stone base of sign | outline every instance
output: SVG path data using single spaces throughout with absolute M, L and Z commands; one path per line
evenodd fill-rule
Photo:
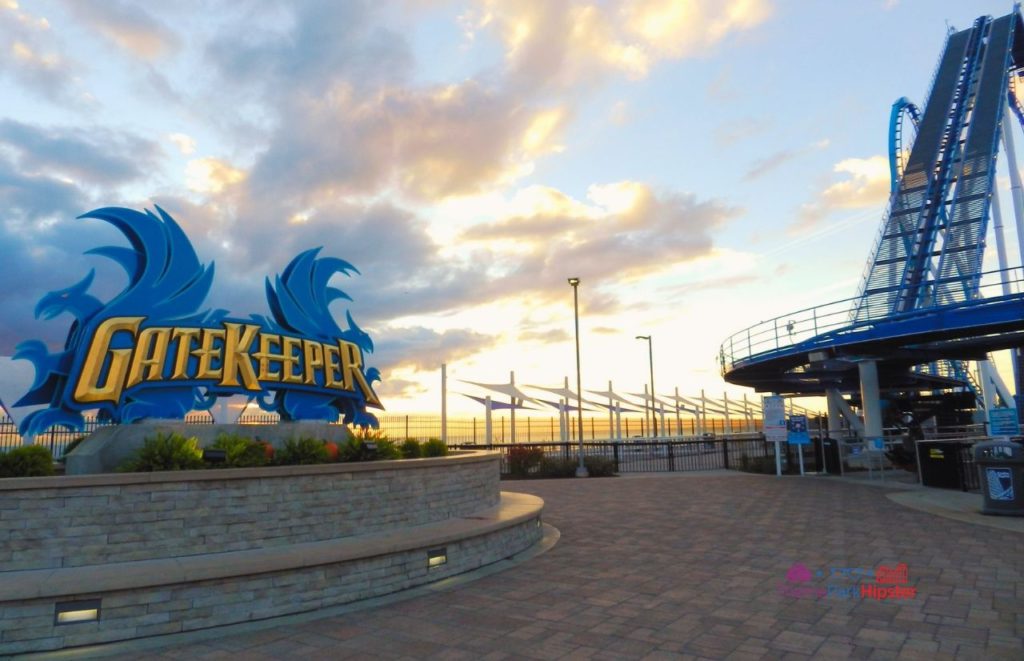
M 211 446 L 219 434 L 236 434 L 269 442 L 275 447 L 280 447 L 288 439 L 309 437 L 340 443 L 346 440 L 348 433 L 345 426 L 320 422 L 301 421 L 254 425 L 248 424 L 192 424 L 177 420 L 148 420 L 134 424 L 114 425 L 96 430 L 74 450 L 65 457 L 65 470 L 67 475 L 81 475 L 114 472 L 119 464 L 131 456 L 146 440 L 160 433 L 178 433 L 187 437 L 196 437 L 200 447 Z
M 522 552 L 542 539 L 542 500 L 533 496 L 499 492 L 497 453 L 475 452 L 434 459 L 292 467 L 0 480 L 0 655 L 50 650 L 194 630 L 308 611 L 388 594 L 469 571 Z M 90 602 L 99 609 L 97 621 L 58 625 L 55 612 L 70 602 Z

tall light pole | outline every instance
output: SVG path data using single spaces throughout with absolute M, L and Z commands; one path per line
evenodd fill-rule
M 649 335 L 639 335 L 635 338 L 641 340 L 646 340 L 648 344 L 649 350 L 650 382 L 650 395 L 651 423 L 650 428 L 653 432 L 652 437 L 657 437 L 658 433 L 657 426 L 655 402 L 656 402 L 654 386 L 653 367 L 653 358 L 652 337 Z
M 578 300 L 578 287 L 581 279 L 574 277 L 570 277 L 567 282 L 573 287 L 574 303 L 575 337 L 576 355 L 577 377 L 578 416 L 578 445 L 579 463 L 576 470 L 576 477 L 588 477 L 589 475 L 584 463 L 583 434 L 582 409 L 582 399 L 580 357 L 579 323 Z

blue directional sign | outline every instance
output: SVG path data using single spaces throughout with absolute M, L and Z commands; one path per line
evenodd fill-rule
M 810 440 L 808 432 L 808 423 L 806 415 L 791 415 L 789 419 L 788 436 L 788 443 L 792 445 L 810 445 Z
M 1016 436 L 1020 435 L 1020 426 L 1018 420 L 1016 408 L 991 408 L 988 413 L 990 430 L 989 429 L 990 436 Z

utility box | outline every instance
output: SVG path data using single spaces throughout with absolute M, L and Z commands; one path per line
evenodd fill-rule
M 1024 447 L 1020 443 L 1009 441 L 990 441 L 976 444 L 973 449 L 975 462 L 978 467 L 984 501 L 982 513 L 993 515 L 1024 516 Z
M 921 482 L 922 486 L 952 489 L 968 490 L 961 463 L 960 452 L 964 450 L 962 443 L 947 441 L 916 441 L 917 456 Z
M 816 454 L 816 471 L 839 476 L 842 472 L 841 464 L 840 447 L 838 440 L 828 437 L 821 439 L 815 438 Z

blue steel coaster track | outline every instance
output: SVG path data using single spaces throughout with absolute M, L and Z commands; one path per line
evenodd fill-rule
M 857 360 L 871 359 L 884 362 L 893 387 L 904 386 L 970 387 L 964 367 L 956 359 L 983 360 L 987 351 L 1021 346 L 1024 333 L 1024 293 L 1005 294 L 998 277 L 1004 275 L 1017 286 L 1023 279 L 1020 270 L 981 272 L 998 147 L 998 132 L 1007 102 L 1024 125 L 1024 111 L 1015 92 L 1016 74 L 1024 68 L 1024 28 L 1016 6 L 1012 14 L 999 18 L 979 17 L 970 29 L 948 33 L 923 112 L 903 97 L 891 107 L 889 129 L 891 194 L 858 296 L 791 313 L 753 326 L 728 338 L 719 350 L 722 373 L 729 382 L 783 392 L 818 392 L 845 380 Z M 983 298 L 986 289 L 995 295 Z
M 890 115 L 889 136 L 889 159 L 891 183 L 890 194 L 895 194 L 898 189 L 899 181 L 904 171 L 908 154 L 914 142 L 913 138 L 908 141 L 904 139 L 904 120 L 908 121 L 912 129 L 915 137 L 920 120 L 921 114 L 917 106 L 905 97 L 901 97 L 893 104 Z

